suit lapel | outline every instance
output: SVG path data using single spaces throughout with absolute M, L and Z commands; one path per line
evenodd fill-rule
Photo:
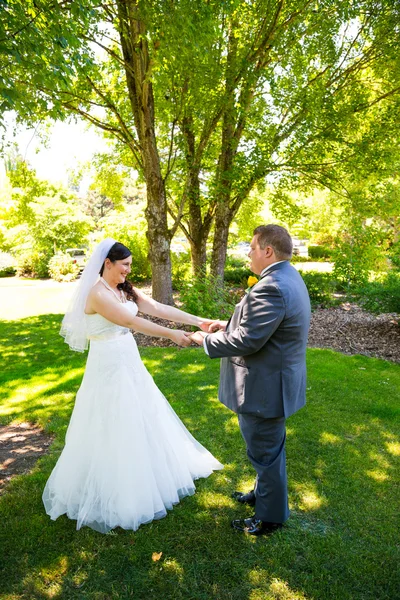
M 269 268 L 265 274 L 261 276 L 258 282 L 258 283 L 262 280 L 268 275 L 269 275 L 275 271 L 285 268 L 288 263 L 288 261 L 283 261 L 276 264 Z M 228 331 L 232 320 L 237 311 L 241 311 L 241 305 L 247 296 L 249 294 L 245 294 L 240 302 L 236 305 L 234 313 L 233 313 L 228 321 L 226 329 L 226 331 Z M 250 293 L 251 289 L 249 292 Z

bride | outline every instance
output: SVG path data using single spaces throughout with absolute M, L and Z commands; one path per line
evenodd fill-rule
M 43 500 L 47 514 L 54 520 L 63 514 L 77 521 L 77 530 L 85 525 L 104 533 L 116 527 L 135 530 L 141 525 L 163 517 L 182 498 L 195 492 L 194 480 L 223 467 L 186 429 L 155 384 L 140 358 L 131 329 L 148 335 L 167 338 L 184 347 L 192 343 L 186 332 L 163 327 L 137 316 L 138 312 L 207 329 L 211 322 L 155 301 L 133 287 L 127 280 L 132 261 L 131 253 L 124 245 L 109 238 L 98 244 L 84 271 L 70 307 L 63 320 L 61 333 L 72 350 L 83 352 L 90 345 L 85 372 L 76 400 L 67 433 L 65 446 L 43 492 Z

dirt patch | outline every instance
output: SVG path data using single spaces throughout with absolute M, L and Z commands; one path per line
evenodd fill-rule
M 347 354 L 357 354 L 384 359 L 400 364 L 400 333 L 399 314 L 389 314 L 373 315 L 368 313 L 355 304 L 344 303 L 340 307 L 325 309 L 318 309 L 313 312 L 309 337 L 309 347 L 328 348 Z M 37 426 L 27 423 L 23 423 L 16 425 L 0 426 L 0 496 L 3 492 L 5 485 L 15 475 L 29 472 L 38 458 L 46 452 L 53 439 Z M 135 333 L 135 338 L 139 346 L 177 347 L 170 340 L 162 338 L 155 338 Z M 146 317 L 159 324 L 170 327 L 171 323 L 158 318 Z M 191 332 L 191 327 L 185 326 L 178 326 L 183 329 Z
M 0 426 L 0 495 L 4 492 L 4 488 L 13 476 L 29 472 L 39 457 L 47 452 L 49 446 L 54 437 L 46 433 L 38 426 L 27 423 L 21 423 L 16 425 Z

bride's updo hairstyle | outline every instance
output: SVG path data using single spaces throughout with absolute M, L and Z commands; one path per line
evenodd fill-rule
M 114 263 L 119 260 L 122 260 L 130 256 L 131 256 L 131 252 L 123 243 L 115 242 L 110 249 L 108 253 L 106 258 L 107 258 Z M 122 290 L 125 294 L 128 300 L 137 301 L 137 295 L 128 279 L 125 279 L 125 282 L 117 285 L 118 289 Z M 104 262 L 100 270 L 100 276 L 104 275 L 103 274 L 104 268 Z

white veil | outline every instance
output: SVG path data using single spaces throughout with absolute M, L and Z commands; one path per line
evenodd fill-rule
M 87 349 L 88 345 L 86 322 L 84 310 L 89 292 L 98 279 L 100 270 L 107 256 L 110 249 L 114 244 L 115 240 L 111 238 L 106 238 L 96 247 L 85 268 L 82 274 L 77 288 L 75 291 L 68 309 L 63 319 L 60 331 L 60 335 L 64 337 L 66 342 L 72 350 L 82 352 Z

